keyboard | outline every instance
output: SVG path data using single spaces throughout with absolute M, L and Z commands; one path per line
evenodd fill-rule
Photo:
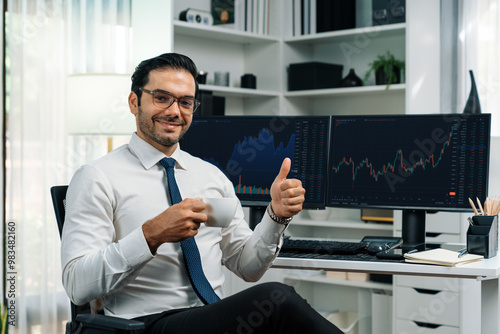
M 319 254 L 309 253 L 287 252 L 280 252 L 278 257 L 283 258 L 293 258 L 315 260 L 329 260 L 352 261 L 360 261 L 381 262 L 404 263 L 404 260 L 392 259 L 381 259 L 371 254 L 365 252 L 361 252 L 356 254 Z
M 320 240 L 298 239 L 285 238 L 280 253 L 285 253 L 317 254 L 327 254 L 331 255 L 338 254 L 357 254 L 363 252 L 365 252 L 370 242 L 355 242 L 333 241 Z

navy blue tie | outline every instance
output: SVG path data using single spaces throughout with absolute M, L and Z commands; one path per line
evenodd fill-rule
M 191 237 L 186 240 L 180 242 L 190 280 L 193 287 L 198 296 L 204 304 L 210 304 L 220 300 L 220 299 L 215 293 L 213 289 L 204 274 L 201 262 L 199 251 L 196 243 L 194 237 Z M 162 158 L 160 163 L 166 170 L 171 205 L 181 202 L 182 198 L 175 179 L 174 172 L 175 160 L 172 158 Z

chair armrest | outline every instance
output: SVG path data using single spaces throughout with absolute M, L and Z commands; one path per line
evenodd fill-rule
M 97 314 L 78 314 L 75 319 L 76 322 L 80 322 L 89 325 L 99 327 L 104 327 L 132 331 L 146 328 L 143 322 L 134 320 L 116 317 L 112 316 L 108 316 Z

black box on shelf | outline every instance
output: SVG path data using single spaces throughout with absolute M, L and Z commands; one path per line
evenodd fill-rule
M 372 0 L 372 15 L 373 25 L 381 25 L 398 23 L 402 23 L 406 21 L 406 5 L 405 0 Z
M 223 97 L 213 95 L 212 91 L 199 90 L 198 98 L 200 102 L 200 105 L 198 109 L 195 113 L 195 115 L 204 116 L 223 116 L 225 113 L 225 98 Z
M 343 65 L 318 62 L 309 62 L 305 63 L 289 64 L 288 79 L 288 87 L 290 91 L 297 90 L 319 89 L 340 87 L 340 83 L 342 78 Z

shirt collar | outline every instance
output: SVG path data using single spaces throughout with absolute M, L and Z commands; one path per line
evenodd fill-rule
M 149 169 L 158 163 L 161 159 L 165 157 L 165 154 L 160 151 L 150 144 L 145 141 L 141 138 L 134 132 L 128 146 L 130 151 L 138 158 L 145 169 Z M 176 159 L 177 164 L 180 168 L 185 169 L 185 163 L 183 157 L 182 151 L 178 145 L 176 149 L 170 157 Z

